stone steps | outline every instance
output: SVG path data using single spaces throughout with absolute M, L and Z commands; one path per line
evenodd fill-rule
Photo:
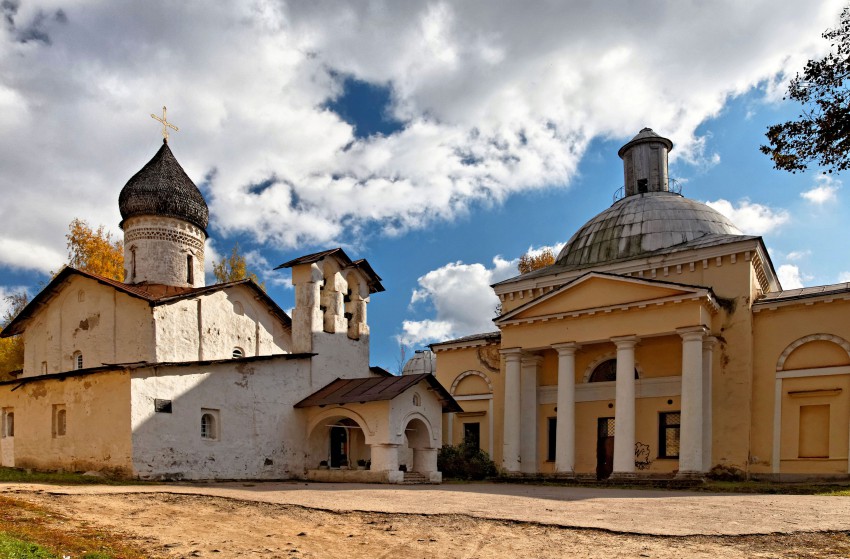
M 404 472 L 404 479 L 403 484 L 411 485 L 416 484 L 430 484 L 430 478 L 421 473 L 417 472 Z

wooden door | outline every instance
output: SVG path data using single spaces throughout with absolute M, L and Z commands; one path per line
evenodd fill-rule
M 597 479 L 601 480 L 606 479 L 610 476 L 613 470 L 614 442 L 614 418 L 598 418 L 597 435 Z
M 341 466 L 343 461 L 347 461 L 347 430 L 343 427 L 335 426 L 331 428 L 330 437 L 330 467 L 336 468 Z

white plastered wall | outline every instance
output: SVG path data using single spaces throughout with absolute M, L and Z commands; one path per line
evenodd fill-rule
M 223 363 L 206 366 L 193 365 L 138 369 L 133 372 L 131 383 L 131 409 L 133 464 L 136 475 L 146 478 L 199 479 L 283 479 L 304 476 L 306 447 L 304 413 L 292 406 L 308 394 L 309 359 L 277 359 L 263 361 Z M 201 410 L 214 410 L 218 417 L 218 440 L 206 440 L 201 437 Z M 172 413 L 155 413 L 155 399 L 171 400 Z
M 35 315 L 23 334 L 25 346 L 24 377 L 43 374 L 42 362 L 47 362 L 46 373 L 55 373 L 74 369 L 73 356 L 76 351 L 82 352 L 84 369 L 104 364 L 134 362 L 153 359 L 155 354 L 151 309 L 147 302 L 82 276 L 71 276 L 55 296 Z
M 235 347 L 242 348 L 244 357 L 289 352 L 291 347 L 291 335 L 276 316 L 272 314 L 264 304 L 256 299 L 256 293 L 250 288 L 240 285 L 196 297 L 154 307 L 154 313 L 156 325 L 157 362 L 173 362 L 224 359 L 231 358 Z

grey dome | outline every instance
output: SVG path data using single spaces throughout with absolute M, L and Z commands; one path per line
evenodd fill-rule
M 207 205 L 201 193 L 177 161 L 166 142 L 162 146 L 150 161 L 126 183 L 119 196 L 119 209 L 123 221 L 131 217 L 145 215 L 172 217 L 186 221 L 206 231 L 209 214 Z
M 421 373 L 435 374 L 436 368 L 436 358 L 434 353 L 429 350 L 416 350 L 414 356 L 403 366 L 402 375 L 423 374 Z
M 727 218 L 715 210 L 704 204 L 667 191 L 659 191 L 627 196 L 593 218 L 575 233 L 558 255 L 556 265 L 577 268 L 623 259 L 636 257 L 691 241 L 707 235 L 720 234 L 742 235 L 741 231 Z

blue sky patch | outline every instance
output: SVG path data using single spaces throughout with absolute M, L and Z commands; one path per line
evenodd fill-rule
M 375 84 L 350 77 L 346 77 L 343 83 L 343 94 L 326 104 L 326 108 L 334 112 L 343 120 L 354 127 L 355 137 L 359 139 L 367 138 L 376 134 L 385 135 L 390 135 L 405 128 L 403 123 L 394 119 L 391 113 L 392 89 L 386 85 Z

